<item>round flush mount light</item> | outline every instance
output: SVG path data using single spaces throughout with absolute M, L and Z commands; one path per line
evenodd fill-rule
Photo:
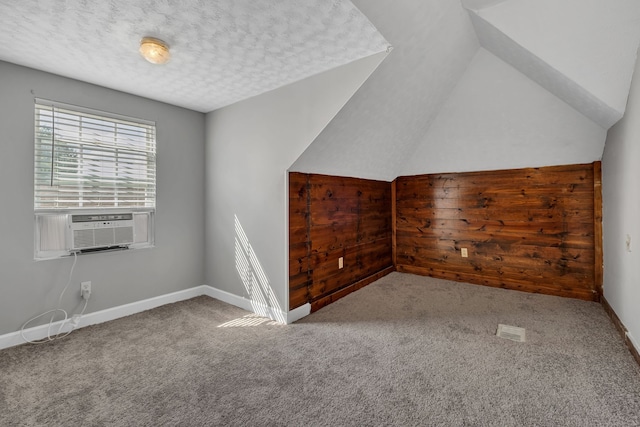
M 170 57 L 169 46 L 163 41 L 159 39 L 151 37 L 145 37 L 141 39 L 139 52 L 149 62 L 155 64 L 163 64 L 169 61 Z

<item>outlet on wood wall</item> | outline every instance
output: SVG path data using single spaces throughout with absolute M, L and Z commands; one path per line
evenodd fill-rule
M 601 255 L 595 247 L 601 245 L 601 236 L 595 236 L 594 218 L 600 220 L 598 203 L 594 204 L 594 186 L 599 182 L 599 162 L 592 164 L 467 173 L 440 174 L 400 177 L 394 182 L 396 194 L 394 248 L 396 270 L 471 283 L 592 300 L 598 300 L 597 265 L 601 265 Z M 462 256 L 463 249 L 467 249 L 467 257 Z
M 391 247 L 392 219 L 391 183 L 379 181 L 311 174 L 289 173 L 289 180 L 289 240 L 290 310 L 309 302 L 315 310 L 383 276 L 392 270 Z

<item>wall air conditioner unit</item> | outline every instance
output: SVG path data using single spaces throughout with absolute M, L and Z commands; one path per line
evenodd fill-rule
M 134 243 L 134 221 L 132 213 L 120 213 L 118 214 L 73 214 L 69 223 L 71 248 L 69 250 L 73 252 L 77 251 L 81 252 L 106 249 L 125 248 Z

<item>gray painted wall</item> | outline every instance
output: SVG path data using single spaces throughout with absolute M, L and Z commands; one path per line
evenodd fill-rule
M 402 171 L 402 175 L 409 175 L 429 173 L 504 169 L 592 162 L 601 158 L 606 133 L 604 129 L 491 53 L 481 48 Z
M 155 121 L 157 125 L 157 189 L 156 248 L 79 256 L 72 283 L 61 307 L 70 311 L 80 305 L 79 282 L 92 280 L 93 293 L 86 312 L 92 312 L 204 284 L 204 118 L 203 114 L 0 61 L 0 192 L 2 211 L 0 215 L 0 334 L 17 331 L 26 320 L 56 306 L 59 294 L 66 284 L 73 258 L 34 262 L 33 233 L 33 196 L 34 96 Z
M 387 53 L 380 53 L 253 98 L 209 113 L 206 119 L 206 243 L 206 281 L 208 285 L 286 312 L 288 308 L 288 207 L 287 170 L 384 58 Z M 246 263 L 252 264 L 253 279 L 246 279 Z
M 603 195 L 604 275 L 604 296 L 627 328 L 636 348 L 640 350 L 640 193 L 638 184 L 640 180 L 640 61 L 637 61 L 625 116 L 609 130 L 603 156 Z M 630 248 L 625 244 L 630 238 Z

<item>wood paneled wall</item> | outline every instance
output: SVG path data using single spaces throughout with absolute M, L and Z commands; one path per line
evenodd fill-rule
M 401 177 L 394 182 L 396 197 L 396 222 L 394 226 L 394 263 L 399 271 L 473 283 L 592 300 L 598 300 L 601 273 L 595 258 L 602 257 L 596 246 L 594 220 L 601 207 L 594 200 L 594 185 L 599 185 L 599 162 L 592 164 L 467 173 L 456 173 Z M 468 248 L 468 259 L 461 256 L 461 248 Z
M 391 246 L 392 226 L 392 209 L 391 184 L 387 182 L 313 174 L 289 173 L 289 266 L 290 310 L 310 302 L 314 311 L 331 302 L 383 276 L 392 270 Z M 343 268 L 339 269 L 339 257 L 343 257 Z
M 600 162 L 589 164 L 466 173 L 454 173 L 399 177 L 394 183 L 313 174 L 289 173 L 290 226 L 289 242 L 290 310 L 310 302 L 314 311 L 394 270 L 477 284 L 598 301 L 602 284 L 602 268 Z M 339 269 L 338 260 L 342 256 L 345 268 Z M 461 257 L 462 248 L 467 248 L 468 258 Z

